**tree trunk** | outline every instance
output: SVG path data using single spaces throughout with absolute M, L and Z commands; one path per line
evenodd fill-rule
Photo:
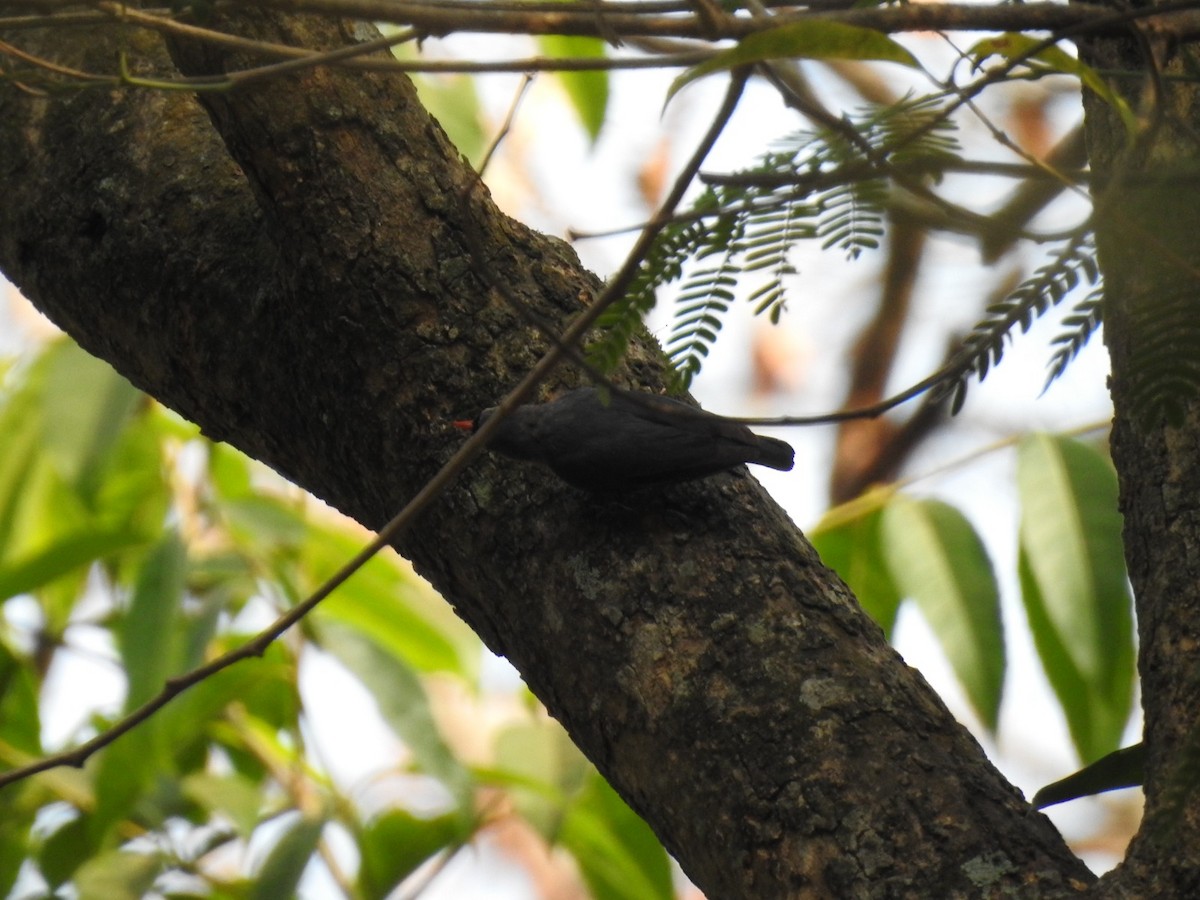
M 33 97 L 11 81 L 0 83 L 0 266 L 49 317 L 150 394 L 372 528 L 385 523 L 451 455 L 461 439 L 447 424 L 494 402 L 548 348 L 531 321 L 562 327 L 597 290 L 569 248 L 499 214 L 403 77 L 317 69 L 200 96 L 132 89 Z M 1000 777 L 917 672 L 906 666 L 785 515 L 744 470 L 615 502 L 583 495 L 536 468 L 488 456 L 477 462 L 397 544 L 494 651 L 507 656 L 583 750 L 657 833 L 694 881 L 712 898 L 1031 895 L 1049 897 L 1081 891 L 1092 879 L 1049 823 Z M 250 13 L 235 22 L 245 36 L 321 48 L 351 41 L 361 28 Z M 23 32 L 4 38 L 81 68 L 100 69 L 114 58 L 112 35 Z M 178 45 L 176 64 L 193 75 L 262 63 L 213 46 Z M 625 383 L 659 385 L 660 352 L 643 342 L 620 374 Z M 145 66 L 168 65 L 150 38 L 127 36 Z
M 1086 128 L 1090 159 L 1097 178 L 1097 232 L 1105 279 L 1105 338 L 1112 360 L 1111 388 L 1115 410 L 1111 447 L 1120 480 L 1127 564 L 1136 599 L 1146 752 L 1146 802 L 1143 823 L 1123 865 L 1105 879 L 1104 892 L 1113 896 L 1200 897 L 1200 806 L 1195 801 L 1200 753 L 1200 665 L 1200 469 L 1200 240 L 1200 137 L 1200 105 L 1189 50 L 1132 38 L 1082 43 L 1082 56 L 1095 67 L 1139 73 L 1159 69 L 1159 75 L 1115 81 L 1141 119 L 1131 135 L 1113 107 L 1088 91 L 1085 96 Z

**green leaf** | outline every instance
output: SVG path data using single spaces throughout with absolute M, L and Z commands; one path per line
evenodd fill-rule
M 356 576 L 318 608 L 315 622 L 337 622 L 355 629 L 421 672 L 451 672 L 467 678 L 476 668 L 475 663 L 460 652 L 459 646 L 418 611 L 405 595 L 412 593 L 411 587 L 403 587 L 393 594 L 377 590 L 369 583 L 370 577 L 360 578 Z M 427 604 L 442 602 L 440 598 L 428 597 Z
M 1117 748 L 1132 707 L 1134 672 L 1132 605 L 1125 568 L 1115 472 L 1105 457 L 1078 440 L 1037 434 L 1023 441 L 1018 452 L 1017 483 L 1022 506 L 1019 563 L 1023 599 L 1037 650 L 1051 684 L 1062 705 L 1076 748 L 1085 762 L 1093 761 Z
M 822 59 L 891 61 L 915 68 L 919 66 L 912 54 L 901 45 L 882 32 L 831 21 L 815 20 L 790 24 L 748 35 L 737 45 L 686 71 L 674 80 L 667 94 L 667 103 L 681 89 L 692 81 L 712 73 L 772 59 Z
M 674 900 L 669 857 L 647 824 L 632 811 L 599 774 L 593 771 L 583 789 L 568 811 L 559 841 L 575 858 L 594 897 L 598 900 Z
M 86 860 L 77 872 L 74 880 L 79 900 L 141 900 L 148 894 L 163 864 L 157 855 L 119 851 L 112 851 Z
M 275 641 L 264 652 L 261 657 L 245 659 L 209 677 L 180 696 L 161 715 L 169 715 L 173 708 L 181 709 L 180 715 L 203 721 L 212 720 L 234 697 L 244 707 L 248 715 L 265 723 L 276 730 L 291 731 L 298 727 L 299 704 L 296 689 L 296 663 L 291 650 L 285 642 Z M 230 633 L 221 635 L 213 644 L 210 651 L 214 656 L 227 652 L 251 639 L 251 635 Z
M 98 483 L 100 467 L 115 445 L 136 405 L 142 397 L 141 393 L 106 363 L 88 354 L 71 341 L 61 340 L 44 351 L 38 365 L 44 369 L 44 450 L 55 462 L 61 475 L 90 497 Z
M 499 776 L 509 789 L 518 813 L 550 843 L 557 842 L 567 806 L 567 799 L 579 790 L 592 768 L 572 742 L 559 724 L 548 719 L 516 724 L 504 730 L 495 741 L 494 753 L 497 770 L 492 776 Z
M 253 463 L 248 457 L 228 445 L 216 443 L 207 444 L 209 477 L 213 486 L 224 499 L 229 500 L 243 498 L 252 494 L 251 470 Z
M 76 501 L 88 507 L 97 484 L 101 481 L 100 470 L 121 435 L 141 394 L 106 364 L 85 353 L 79 347 L 66 339 L 50 344 L 8 388 L 0 418 L 0 434 L 5 436 L 0 448 L 0 546 L 8 547 L 15 497 L 26 492 L 30 468 L 36 462 L 47 465 L 64 485 L 68 485 Z
M 184 591 L 187 561 L 185 548 L 176 533 L 168 533 L 150 553 L 143 564 L 128 610 L 123 617 L 117 638 L 128 681 L 126 709 L 131 710 L 147 700 L 162 688 L 167 678 L 181 668 L 181 637 L 178 625 Z
M 76 590 L 54 592 L 56 600 L 71 599 L 60 608 L 51 609 L 45 587 L 66 576 L 82 577 L 81 568 L 98 559 L 112 557 L 143 542 L 146 534 L 161 527 L 167 492 L 161 474 L 157 435 L 130 415 L 140 395 L 109 368 L 67 342 L 56 343 L 42 353 L 9 391 L 0 420 L 0 511 L 0 598 L 40 590 L 51 634 L 61 630 L 76 598 Z
M 11 508 L 10 531 L 7 541 L 0 548 L 0 558 L 15 560 L 32 557 L 54 542 L 68 535 L 93 530 L 92 517 L 75 492 L 61 477 L 44 454 L 34 458 L 24 473 L 24 478 Z
M 212 690 L 213 678 L 178 699 L 166 709 L 104 749 L 86 768 L 95 785 L 96 803 L 89 824 L 89 836 L 98 848 L 110 846 L 121 837 L 120 822 L 134 818 L 144 827 L 155 828 L 178 811 L 183 802 L 177 786 L 178 768 L 197 765 L 197 746 L 212 717 L 187 714 L 195 711 L 206 689 Z M 192 622 L 180 614 L 187 560 L 181 541 L 172 533 L 165 536 L 144 561 L 129 605 L 114 629 L 128 681 L 125 709 L 131 710 L 159 691 L 167 678 L 184 668 Z M 224 704 L 234 695 L 248 707 L 259 685 L 250 690 L 223 696 Z
M 298 728 L 299 701 L 296 686 L 296 666 L 290 648 L 278 641 L 267 648 L 262 657 L 245 659 L 188 689 L 151 720 L 161 731 L 164 754 L 171 754 L 162 764 L 190 773 L 197 770 L 196 753 L 214 742 L 228 755 L 235 771 L 253 782 L 265 776 L 264 764 L 255 753 L 247 750 L 243 731 L 223 725 L 223 715 L 233 697 L 244 712 L 245 728 L 262 728 L 274 738 L 279 732 L 294 733 Z M 245 642 L 249 635 L 223 635 L 213 642 L 211 653 L 215 656 Z
M 88 820 L 81 815 L 71 819 L 46 836 L 41 842 L 36 854 L 39 870 L 50 886 L 56 888 L 70 878 L 74 873 L 95 851 L 95 845 L 90 838 Z
M 155 777 L 164 777 L 167 761 L 159 751 L 158 725 L 152 719 L 123 736 L 90 760 L 85 770 L 92 777 L 95 793 L 94 811 L 87 817 L 88 839 L 93 847 L 104 849 L 115 847 L 121 838 L 119 823 L 132 818 L 144 799 L 151 793 Z M 140 819 L 146 824 L 145 809 Z
M 1117 111 L 1128 133 L 1132 135 L 1137 131 L 1136 117 L 1126 101 L 1114 91 L 1097 71 L 1057 45 L 1037 49 L 1044 41 L 1040 38 L 1016 32 L 1010 32 L 979 41 L 967 51 L 967 55 L 977 67 L 991 56 L 997 55 L 1011 61 L 1018 61 L 1032 69 L 1043 68 L 1074 77 Z
M 316 610 L 315 619 L 318 623 L 334 621 L 354 628 L 385 650 L 421 672 L 449 672 L 471 681 L 477 676 L 480 654 L 480 641 L 444 602 L 397 558 L 393 550 L 385 549 L 370 560 Z M 302 558 L 306 573 L 305 590 L 310 590 L 357 552 L 362 542 L 361 535 L 313 524 L 304 547 Z
M 13 887 L 24 862 L 30 851 L 29 842 L 35 814 L 31 804 L 15 802 L 17 786 L 9 786 L 4 815 L 0 817 L 0 896 L 11 897 Z
M 148 407 L 144 414 L 133 418 L 124 429 L 111 452 L 107 454 L 105 465 L 91 498 L 91 506 L 96 522 L 111 530 L 138 531 L 148 537 L 157 536 L 162 531 L 173 496 L 166 474 L 163 457 L 163 446 L 168 437 L 166 429 L 169 421 L 154 407 Z
M 196 772 L 185 776 L 181 785 L 184 795 L 211 813 L 220 814 L 231 822 L 241 837 L 248 840 L 253 831 L 260 823 L 264 799 L 262 786 L 250 779 L 236 773 L 221 775 L 205 772 Z
M 274 846 L 257 875 L 251 895 L 252 900 L 278 900 L 295 896 L 297 886 L 308 864 L 315 852 L 325 825 L 324 818 L 298 816 L 296 822 L 284 834 Z
M 1144 781 L 1144 744 L 1140 743 L 1114 751 L 1077 772 L 1042 788 L 1036 793 L 1031 802 L 1035 808 L 1040 809 L 1076 798 L 1093 795 L 1108 791 L 1141 785 Z
M 0 743 L 33 756 L 41 755 L 38 687 L 34 674 L 32 664 L 15 655 L 4 643 L 0 641 Z
M 999 593 L 991 563 L 980 538 L 962 513 L 941 501 L 897 497 L 883 512 L 884 549 L 893 578 L 905 594 L 914 598 L 941 644 L 973 707 L 989 731 L 996 730 L 1005 668 L 1005 649 L 999 602 Z
M 403 661 L 363 635 L 342 626 L 326 625 L 319 629 L 320 645 L 333 655 L 357 677 L 372 694 L 385 720 L 405 743 L 423 771 L 439 779 L 456 799 L 460 813 L 469 814 L 472 807 L 473 781 L 470 774 L 459 762 L 442 739 L 432 715 L 427 695 L 417 676 Z
M 41 412 L 28 390 L 18 390 L 9 395 L 0 414 L 0 432 L 3 436 L 0 446 L 0 549 L 0 558 L 10 553 L 11 536 L 17 528 L 18 513 L 28 492 L 28 478 L 40 451 L 41 439 Z
M 455 850 L 471 838 L 472 828 L 465 828 L 462 817 L 452 814 L 429 818 L 422 818 L 398 809 L 388 811 L 371 820 L 361 832 L 358 843 L 362 861 L 359 876 L 359 887 L 366 900 L 382 900 L 392 895 L 393 890 L 425 861 L 438 852 Z
M 562 84 L 580 120 L 593 142 L 597 139 L 605 120 L 609 95 L 609 82 L 608 73 L 602 70 L 586 71 L 562 71 L 555 74 Z M 562 35 L 541 35 L 537 40 L 547 56 L 574 58 L 604 58 L 608 47 L 603 40 L 590 37 Z
M 31 592 L 85 565 L 115 553 L 141 545 L 146 538 L 135 530 L 111 531 L 86 527 L 78 531 L 55 536 L 46 544 L 18 559 L 10 559 L 0 563 L 0 600 Z
M 306 537 L 308 526 L 303 512 L 295 503 L 273 496 L 252 494 L 226 501 L 222 507 L 231 530 L 253 550 L 261 551 L 266 543 L 293 547 Z
M 882 510 L 895 494 L 893 488 L 877 488 L 828 512 L 809 537 L 825 564 L 836 571 L 855 595 L 863 609 L 875 620 L 890 638 L 902 597 L 885 559 L 882 535 Z

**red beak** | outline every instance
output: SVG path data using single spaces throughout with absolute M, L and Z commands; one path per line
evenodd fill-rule
M 474 420 L 456 420 L 451 423 L 455 428 L 466 431 L 473 431 L 475 426 Z

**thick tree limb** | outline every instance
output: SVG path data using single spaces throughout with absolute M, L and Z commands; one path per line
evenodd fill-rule
M 566 322 L 598 288 L 567 248 L 504 217 L 476 193 L 462 202 L 473 176 L 402 77 L 308 70 L 299 75 L 205 98 L 210 121 L 188 96 L 132 91 L 39 98 L 0 86 L 0 265 L 59 325 L 163 401 L 366 524 L 378 528 L 424 484 L 457 446 L 448 423 L 495 401 L 534 361 L 547 345 L 490 285 L 500 280 L 544 321 Z M 656 830 L 693 879 L 713 897 L 946 896 L 1031 891 L 1044 898 L 1078 891 L 1091 879 L 1051 827 L 999 776 L 917 673 L 907 667 L 763 490 L 742 472 L 611 504 L 576 493 L 538 471 L 489 457 L 468 473 L 398 545 L 493 649 L 508 656 L 584 751 Z M 319 47 L 345 42 L 349 32 L 305 20 L 252 15 L 237 22 L 245 37 Z M 97 34 L 22 33 L 41 52 L 84 67 L 111 52 Z M 227 50 L 180 44 L 177 59 L 190 75 L 244 66 Z M 652 386 L 660 379 L 657 349 L 637 347 L 621 378 Z M 467 233 L 482 235 L 487 257 L 471 252 Z

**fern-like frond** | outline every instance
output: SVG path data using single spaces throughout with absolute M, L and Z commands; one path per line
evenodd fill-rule
M 789 260 L 789 251 L 799 241 L 817 237 L 817 228 L 812 219 L 814 206 L 789 202 L 777 210 L 754 216 L 748 226 L 746 239 L 742 247 L 746 272 L 767 271 L 767 281 L 754 290 L 747 298 L 755 315 L 767 314 L 773 323 L 777 323 L 784 309 L 786 299 L 783 279 L 798 273 Z
M 948 119 L 942 101 L 936 97 L 927 97 L 909 101 L 898 106 L 894 114 L 880 117 L 876 125 L 882 144 L 889 149 L 889 161 L 900 167 L 916 163 L 929 164 L 928 169 L 936 176 L 936 163 L 958 160 L 962 149 L 956 137 L 956 126 Z
M 700 370 L 702 363 L 722 326 L 722 318 L 734 300 L 734 291 L 737 282 L 735 269 L 731 262 L 731 254 L 727 253 L 720 265 L 697 270 L 689 276 L 677 300 L 677 308 L 667 346 L 667 353 L 675 372 L 675 378 L 681 388 L 686 388 L 695 374 Z
M 1102 322 L 1103 288 L 1098 286 L 1074 306 L 1071 313 L 1062 320 L 1066 329 L 1052 340 L 1052 344 L 1056 347 L 1048 365 L 1049 372 L 1043 390 L 1043 394 L 1052 383 L 1064 373 L 1070 363 L 1087 343 L 1092 335 Z
M 981 382 L 992 367 L 1001 361 L 1006 343 L 1018 327 L 1022 333 L 1028 331 L 1034 321 L 1052 307 L 1057 305 L 1083 281 L 1094 286 L 1099 278 L 1092 233 L 1087 230 L 1082 230 L 1063 245 L 1053 258 L 1002 300 L 988 307 L 985 316 L 964 340 L 961 348 L 952 364 L 945 391 L 953 390 L 952 414 L 957 413 L 965 400 L 969 379 L 973 373 Z
M 820 240 L 823 248 L 837 247 L 851 260 L 881 244 L 891 161 L 927 163 L 931 171 L 939 161 L 957 156 L 958 145 L 941 99 L 906 99 L 892 106 L 874 107 L 845 121 L 846 128 L 801 132 L 787 137 L 749 169 L 708 188 L 697 202 L 687 221 L 664 228 L 628 293 L 599 319 L 600 338 L 588 348 L 592 363 L 607 371 L 617 364 L 644 315 L 654 307 L 659 288 L 684 276 L 689 259 L 694 263 L 720 255 L 720 264 L 698 266 L 686 277 L 676 304 L 668 349 L 680 385 L 685 386 L 697 372 L 717 336 L 744 272 L 765 273 L 767 279 L 749 295 L 755 313 L 778 321 L 786 303 L 785 278 L 797 274 L 789 259 L 790 250 L 801 240 Z
M 856 260 L 865 249 L 877 249 L 884 233 L 883 220 L 884 215 L 885 185 L 879 179 L 845 185 L 823 193 L 818 204 L 824 214 L 816 227 L 816 237 L 823 239 L 822 250 L 836 246 L 844 252 L 848 260 Z
M 652 246 L 625 294 L 605 310 L 597 322 L 598 337 L 588 345 L 586 353 L 589 364 L 605 373 L 612 372 L 623 357 L 631 340 L 646 316 L 655 307 L 658 287 L 680 278 L 686 260 L 704 246 L 710 230 L 701 220 L 684 223 L 674 223 L 666 227 Z

